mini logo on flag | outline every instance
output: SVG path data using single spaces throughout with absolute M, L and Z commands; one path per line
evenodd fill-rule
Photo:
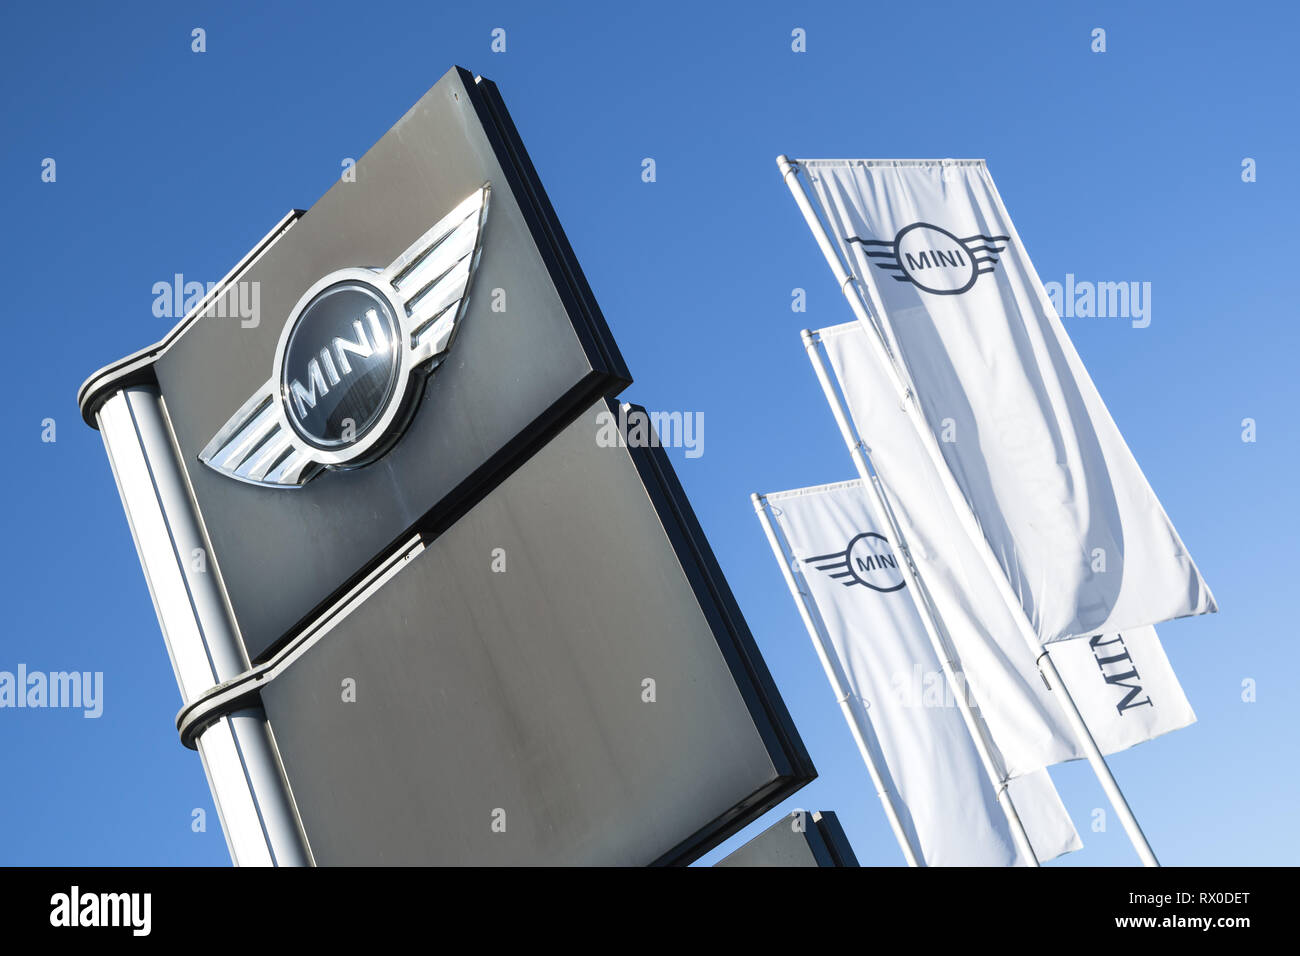
M 805 560 L 846 587 L 862 585 L 873 590 L 888 593 L 903 588 L 906 583 L 902 576 L 897 560 L 887 539 L 872 531 L 855 536 L 844 551 L 811 557 Z
M 902 228 L 892 241 L 850 237 L 848 241 L 861 244 L 867 257 L 879 268 L 886 271 L 897 281 L 911 283 L 924 291 L 940 295 L 961 294 L 971 289 L 980 275 L 992 272 L 1009 235 L 991 236 L 979 233 L 963 239 L 940 227 L 924 222 L 917 222 Z

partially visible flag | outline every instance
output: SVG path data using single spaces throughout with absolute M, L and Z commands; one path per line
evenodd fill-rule
M 994 791 L 928 639 L 888 537 L 875 524 L 862 483 L 855 481 L 766 495 L 767 504 L 793 560 L 795 578 L 828 636 L 848 681 L 847 692 L 858 698 L 872 727 L 907 828 L 914 832 L 926 865 L 1024 865 Z M 1011 780 L 1011 795 L 1040 862 L 1081 847 L 1081 842 L 1045 770 Z
M 916 399 L 936 448 L 1041 642 L 1123 632 L 1178 617 L 1216 611 L 1214 599 L 1128 448 L 1064 330 L 1010 220 L 983 161 L 799 160 L 843 257 L 865 286 L 868 308 Z
M 1103 754 L 1113 753 L 1196 722 L 1196 717 L 1171 667 L 1154 627 L 1149 626 L 1120 634 L 1102 635 L 1052 644 L 1050 651 L 1052 660 Z
M 954 645 L 967 678 L 974 687 L 990 732 L 1002 751 L 1009 771 L 1015 775 L 1084 756 L 1055 698 L 1039 675 L 1034 653 L 1020 636 L 1014 617 L 1020 610 L 1008 604 L 961 524 L 922 441 L 898 401 L 866 333 L 856 321 L 815 333 L 843 394 L 852 425 L 863 440 L 908 547 Z M 1053 643 L 1051 655 L 1102 752 L 1111 753 L 1191 723 L 1196 719 L 1152 626 L 1126 632 Z

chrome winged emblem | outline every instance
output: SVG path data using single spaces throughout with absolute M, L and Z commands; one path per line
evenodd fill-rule
M 271 377 L 244 402 L 199 454 L 201 462 L 236 480 L 272 487 L 300 487 L 323 470 L 354 468 L 374 460 L 388 450 L 407 424 L 426 377 L 446 355 L 467 302 L 471 279 L 479 256 L 491 184 L 484 184 L 385 268 L 350 267 L 327 274 L 306 290 L 291 312 L 278 343 Z

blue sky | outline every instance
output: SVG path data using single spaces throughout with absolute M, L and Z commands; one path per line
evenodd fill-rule
M 705 413 L 705 454 L 673 461 L 815 761 L 821 778 L 722 848 L 730 849 L 794 806 L 837 811 L 863 863 L 901 862 L 863 767 L 750 508 L 748 494 L 847 479 L 854 474 L 799 343 L 798 331 L 852 319 L 776 171 L 774 156 L 984 157 L 1043 279 L 1151 282 L 1151 326 L 1134 330 L 1126 319 L 1071 318 L 1065 324 L 1121 429 L 1220 602 L 1220 614 L 1162 626 L 1166 650 L 1200 719 L 1197 725 L 1114 757 L 1111 764 L 1156 851 L 1167 864 L 1280 864 L 1300 861 L 1295 630 L 1297 409 L 1295 305 L 1297 13 L 1277 5 L 1039 3 L 677 5 L 375 4 L 27 4 L 7 8 L 0 37 L 0 239 L 15 295 L 3 318 L 15 404 L 4 417 L 5 614 L 0 669 L 104 671 L 104 714 L 0 709 L 0 864 L 228 864 L 199 760 L 179 745 L 172 721 L 180 700 L 99 437 L 78 419 L 75 390 L 93 369 L 161 338 L 172 322 L 152 316 L 153 284 L 174 276 L 215 281 L 292 206 L 306 208 L 454 63 L 496 80 L 636 380 L 624 397 L 654 408 Z M 1117 822 L 1093 833 L 1092 810 L 1106 801 L 1084 765 L 1052 771 L 1086 845 L 1066 865 L 1129 865 L 1135 858 Z M 808 290 L 808 313 L 791 313 L 793 288 Z M 192 28 L 207 30 L 207 53 L 190 52 Z M 807 30 L 807 53 L 790 51 L 792 29 Z M 207 832 L 191 831 L 192 809 L 207 808 Z M 494 27 L 506 29 L 506 53 L 489 51 Z M 57 160 L 57 182 L 41 182 L 43 158 Z M 1090 52 L 1095 27 L 1107 30 L 1107 52 Z M 656 159 L 657 183 L 641 182 L 644 157 Z M 1243 158 L 1256 160 L 1258 182 L 1241 181 Z M 1257 442 L 1242 442 L 1242 419 L 1256 420 Z M 40 440 L 45 418 L 56 420 L 56 442 Z M 1245 679 L 1256 681 L 1256 702 L 1242 702 Z

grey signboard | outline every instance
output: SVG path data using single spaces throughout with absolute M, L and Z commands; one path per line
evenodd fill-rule
M 816 774 L 662 448 L 599 440 L 598 417 L 627 426 L 612 399 L 631 380 L 494 86 L 457 69 L 448 73 L 308 212 L 290 214 L 167 338 L 92 375 L 79 395 L 85 419 L 101 428 L 182 693 L 181 741 L 200 750 L 236 862 L 351 864 L 673 864 L 690 862 Z M 257 288 L 255 320 L 222 304 L 229 292 Z
M 638 864 L 688 862 L 810 779 L 814 771 L 661 448 L 600 447 L 598 413 L 618 414 L 603 400 L 581 417 L 336 623 L 261 694 L 313 855 L 318 863 L 435 864 Z
M 250 658 L 259 661 L 359 577 L 411 528 L 436 527 L 483 494 L 598 396 L 617 392 L 631 379 L 494 88 L 456 68 L 443 77 L 355 166 L 355 181 L 339 181 L 230 280 L 231 287 L 257 285 L 260 308 L 255 325 L 222 313 L 221 298 L 147 353 L 147 368 L 110 368 L 83 388 L 82 407 L 90 420 L 97 400 L 129 376 L 151 375 L 160 387 L 180 457 L 205 525 L 215 563 Z M 201 452 L 275 371 L 277 347 L 298 301 L 321 279 L 339 270 L 389 266 L 430 228 L 486 183 L 491 188 L 477 259 L 453 342 L 417 401 L 404 434 L 382 458 L 361 468 L 326 472 L 300 487 L 263 487 L 232 479 L 200 461 Z
M 717 863 L 717 867 L 858 867 L 858 861 L 836 815 L 830 811 L 808 811 L 798 810 L 787 815 Z

